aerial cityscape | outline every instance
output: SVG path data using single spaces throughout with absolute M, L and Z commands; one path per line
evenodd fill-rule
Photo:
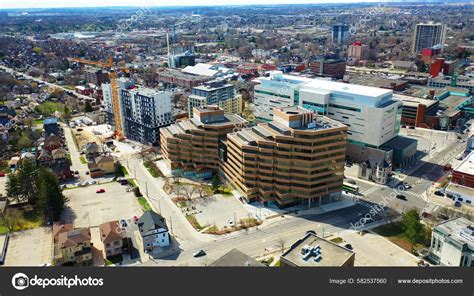
M 184 1 L 173 6 L 145 1 L 147 5 L 88 1 L 71 7 L 71 3 L 8 0 L 0 5 L 0 261 L 3 267 L 191 267 L 417 267 L 474 267 L 474 2 L 462 1 L 400 1 L 319 3 L 312 1 L 286 5 L 284 1 L 207 3 Z M 21 289 L 25 278 L 17 277 L 13 287 Z

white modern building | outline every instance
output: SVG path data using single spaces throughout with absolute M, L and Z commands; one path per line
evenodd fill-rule
M 471 221 L 465 218 L 459 218 L 446 221 L 436 226 L 435 227 L 432 233 L 431 242 L 429 253 L 430 258 L 435 262 L 441 265 L 448 266 L 453 266 L 474 267 L 474 222 Z
M 172 124 L 171 104 L 173 93 L 169 91 L 160 91 L 153 89 L 134 85 L 130 80 L 120 79 L 117 82 L 119 89 L 119 102 L 121 114 L 122 129 L 126 138 L 145 144 L 155 145 L 159 143 L 159 128 Z M 115 125 L 113 113 L 113 103 L 110 84 L 102 84 L 105 109 L 109 125 Z
M 258 83 L 254 89 L 254 115 L 258 118 L 272 121 L 274 108 L 293 106 L 300 106 L 317 112 L 330 118 L 343 123 L 348 126 L 348 156 L 357 161 L 364 161 L 368 158 L 368 154 L 362 150 L 380 150 L 382 145 L 398 136 L 400 126 L 402 107 L 402 102 L 394 100 L 392 90 L 337 82 L 321 79 L 313 79 L 289 75 L 285 75 L 278 71 L 272 71 L 268 77 L 259 78 L 254 81 Z M 391 159 L 389 155 L 385 158 Z

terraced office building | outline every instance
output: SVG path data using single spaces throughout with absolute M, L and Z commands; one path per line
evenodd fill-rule
M 239 190 L 247 201 L 259 201 L 265 204 L 275 202 L 280 206 L 302 203 L 307 203 L 309 207 L 329 203 L 339 198 L 342 186 L 344 165 L 346 149 L 347 126 L 343 124 L 302 107 L 296 107 L 275 108 L 272 122 L 259 124 L 227 135 L 226 147 L 227 145 L 226 157 L 222 169 L 227 180 L 234 188 Z
M 241 126 L 245 126 L 247 122 L 239 116 L 234 114 L 226 114 L 220 107 L 212 106 L 195 107 L 193 118 L 181 121 L 177 123 L 161 129 L 160 131 L 161 149 L 164 157 L 168 162 L 171 168 L 173 175 L 182 175 L 188 177 L 209 178 L 218 171 L 224 148 L 224 141 L 228 133 L 239 130 Z

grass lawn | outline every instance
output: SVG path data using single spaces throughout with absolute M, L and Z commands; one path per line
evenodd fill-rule
M 117 264 L 123 261 L 123 256 L 121 255 L 115 255 L 117 256 L 110 257 L 105 259 L 105 264 L 108 265 Z
M 37 119 L 32 122 L 36 125 L 38 125 L 43 124 L 43 120 L 41 119 Z
M 0 226 L 0 234 L 4 234 L 10 231 L 9 230 L 8 228 L 4 226 Z
M 151 209 L 151 208 L 147 201 L 144 197 L 140 197 L 139 199 L 138 197 L 138 201 L 144 212 L 152 210 Z
M 54 102 L 47 101 L 42 103 L 36 107 L 36 110 L 40 113 L 44 115 L 50 115 L 57 111 L 62 113 L 64 109 L 64 103 Z
M 80 156 L 80 160 L 82 164 L 87 164 L 88 163 L 85 157 L 86 156 Z
M 186 215 L 187 220 L 189 221 L 194 228 L 198 230 L 202 230 L 204 227 L 200 225 L 198 221 L 197 220 L 194 215 Z
M 154 178 L 163 177 L 163 175 L 159 169 L 154 163 L 153 161 L 148 161 L 144 162 L 144 164 L 145 167 Z
M 405 235 L 402 226 L 400 222 L 393 223 L 384 225 L 374 228 L 373 231 L 382 236 L 385 237 L 392 242 L 410 253 L 415 250 L 425 247 L 421 244 L 416 244 L 414 247 Z
M 135 181 L 136 180 L 131 179 L 127 179 L 127 180 L 132 187 L 137 187 L 137 185 Z
M 337 237 L 330 240 L 330 241 L 336 244 L 339 244 L 343 242 L 343 239 L 339 237 Z

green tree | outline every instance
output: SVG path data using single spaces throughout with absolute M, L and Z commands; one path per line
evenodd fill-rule
M 215 175 L 214 176 L 211 181 L 211 186 L 213 190 L 215 190 L 219 187 L 220 183 L 220 179 L 218 175 L 217 174 Z
M 412 245 L 413 246 L 418 243 L 422 242 L 424 238 L 424 228 L 420 221 L 420 217 L 417 210 L 413 209 L 403 214 L 402 219 L 402 225 L 405 235 Z
M 70 118 L 71 111 L 70 110 L 68 106 L 66 105 L 64 105 L 63 112 L 63 116 L 65 120 L 69 120 Z
M 40 168 L 40 178 L 38 194 L 39 202 L 39 209 L 45 218 L 50 217 L 55 221 L 59 220 L 62 210 L 63 210 L 66 199 L 63 194 L 58 181 L 55 175 L 49 170 L 45 168 Z
M 89 113 L 87 112 L 92 112 L 93 110 L 92 106 L 89 101 L 86 101 L 85 104 L 84 108 L 84 112 Z
M 38 194 L 37 196 L 38 191 L 37 191 L 39 183 L 38 172 L 36 164 L 26 159 L 22 161 L 21 165 L 18 171 L 17 176 L 20 181 L 22 194 L 22 197 L 26 199 L 31 205 L 36 205 L 38 201 Z
M 14 199 L 18 202 L 20 202 L 23 194 L 21 183 L 17 175 L 15 174 L 9 174 L 7 178 L 6 187 L 6 192 L 7 196 Z

